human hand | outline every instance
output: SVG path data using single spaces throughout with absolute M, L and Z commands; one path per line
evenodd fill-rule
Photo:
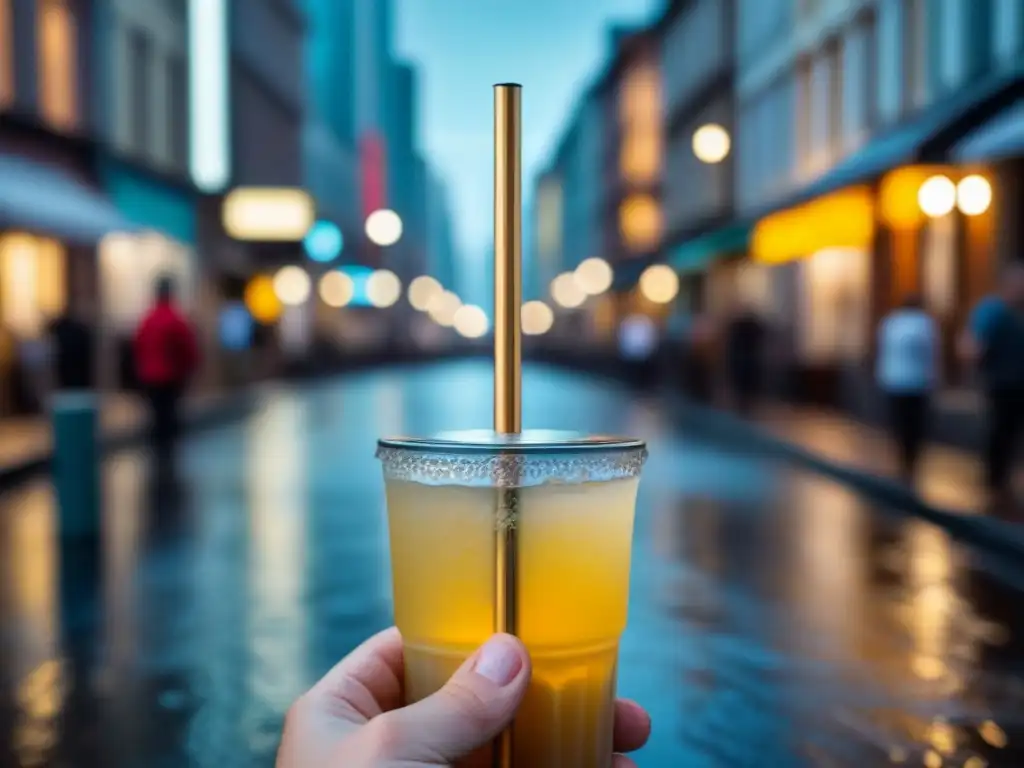
M 403 654 L 401 638 L 395 627 L 378 634 L 353 651 L 296 702 L 288 713 L 276 768 L 410 768 L 429 766 L 449 766 L 490 742 L 511 722 L 527 688 L 531 671 L 529 656 L 521 642 L 508 635 L 495 635 L 460 667 L 441 691 L 413 705 L 402 707 Z M 636 703 L 618 700 L 615 709 L 614 748 L 621 753 L 644 746 L 650 734 L 650 716 Z M 635 768 L 634 762 L 622 755 L 616 755 L 613 768 Z

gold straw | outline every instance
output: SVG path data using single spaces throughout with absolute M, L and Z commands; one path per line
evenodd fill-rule
M 495 302 L 494 347 L 494 428 L 497 433 L 516 434 L 521 433 L 521 207 L 521 86 L 517 84 L 499 84 L 494 87 L 494 242 L 495 251 L 494 292 Z M 495 631 L 517 634 L 517 535 L 515 515 L 517 504 L 515 487 L 499 487 L 497 503 L 495 610 Z M 497 737 L 494 749 L 494 765 L 498 768 L 512 768 L 512 728 Z

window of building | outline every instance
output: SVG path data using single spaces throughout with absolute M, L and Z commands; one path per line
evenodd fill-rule
M 170 150 L 171 161 L 175 168 L 183 169 L 188 167 L 189 153 L 188 138 L 189 122 L 188 65 L 184 57 L 172 57 L 168 63 L 168 99 Z
M 39 75 L 39 102 L 41 114 L 46 121 L 59 130 L 72 130 L 77 126 L 79 117 L 77 85 L 78 70 L 77 27 L 73 12 L 66 0 L 37 0 Z
M 0 109 L 8 106 L 13 102 L 15 93 L 14 69 L 13 32 L 12 0 L 0 0 Z
M 127 33 L 129 72 L 129 83 L 128 118 L 131 129 L 131 145 L 134 152 L 143 155 L 149 153 L 151 128 L 149 97 L 151 79 L 152 53 L 150 41 L 142 30 L 130 29 Z
M 906 113 L 913 112 L 927 104 L 930 90 L 928 39 L 929 35 L 929 19 L 926 13 L 926 0 L 904 0 L 903 7 L 904 14 L 903 23 L 903 80 L 904 84 L 902 109 Z M 949 50 L 949 57 L 956 59 L 954 47 Z M 932 3 L 932 13 L 936 12 L 937 5 Z M 947 9 L 941 9 L 944 14 Z
M 652 251 L 658 246 L 661 235 L 661 211 L 657 201 L 650 195 L 639 194 L 631 196 L 622 202 L 619 213 L 620 234 L 626 247 L 634 253 L 646 253 Z
M 810 57 L 804 57 L 798 62 L 796 70 L 797 108 L 796 127 L 797 167 L 800 172 L 808 171 L 811 167 L 812 149 L 812 115 L 813 109 L 812 66 Z
M 843 134 L 842 125 L 844 76 L 841 43 L 834 38 L 825 45 L 822 55 L 825 62 L 825 77 L 828 82 L 825 107 L 826 115 L 826 143 L 829 162 L 833 162 L 842 152 Z
M 994 49 L 995 58 L 1001 65 L 1016 64 L 1024 47 L 1024 4 L 1019 0 L 995 0 L 992 16 Z

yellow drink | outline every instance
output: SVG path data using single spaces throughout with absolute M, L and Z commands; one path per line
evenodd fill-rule
M 615 675 L 619 638 L 626 625 L 632 531 L 638 476 L 624 476 L 604 481 L 573 484 L 543 484 L 520 488 L 516 522 L 518 537 L 518 634 L 530 651 L 533 667 L 532 683 L 515 722 L 515 765 L 519 768 L 606 768 L 611 765 Z M 386 480 L 396 622 L 405 642 L 406 692 L 412 702 L 438 690 L 463 661 L 493 633 L 495 604 L 495 509 L 497 493 L 493 487 L 429 484 L 391 478 Z M 476 756 L 481 765 L 487 756 Z

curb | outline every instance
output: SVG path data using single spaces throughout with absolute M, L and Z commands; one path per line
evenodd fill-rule
M 256 401 L 257 392 L 246 390 L 191 409 L 184 417 L 183 431 L 193 432 L 211 428 L 244 417 Z M 54 452 L 50 449 L 40 453 L 0 467 L 0 492 L 10 491 L 33 477 L 49 472 Z M 100 436 L 100 455 L 105 455 L 132 447 L 144 441 L 148 427 L 144 424 L 105 433 Z
M 699 430 L 721 439 L 739 442 L 762 454 L 781 456 L 798 465 L 850 487 L 903 513 L 920 517 L 946 529 L 956 538 L 1012 558 L 1024 558 L 1024 532 L 1016 525 L 979 514 L 974 516 L 929 504 L 908 487 L 890 479 L 824 458 L 813 452 L 773 436 L 752 424 L 722 411 L 686 401 L 676 401 L 674 418 L 684 429 Z

